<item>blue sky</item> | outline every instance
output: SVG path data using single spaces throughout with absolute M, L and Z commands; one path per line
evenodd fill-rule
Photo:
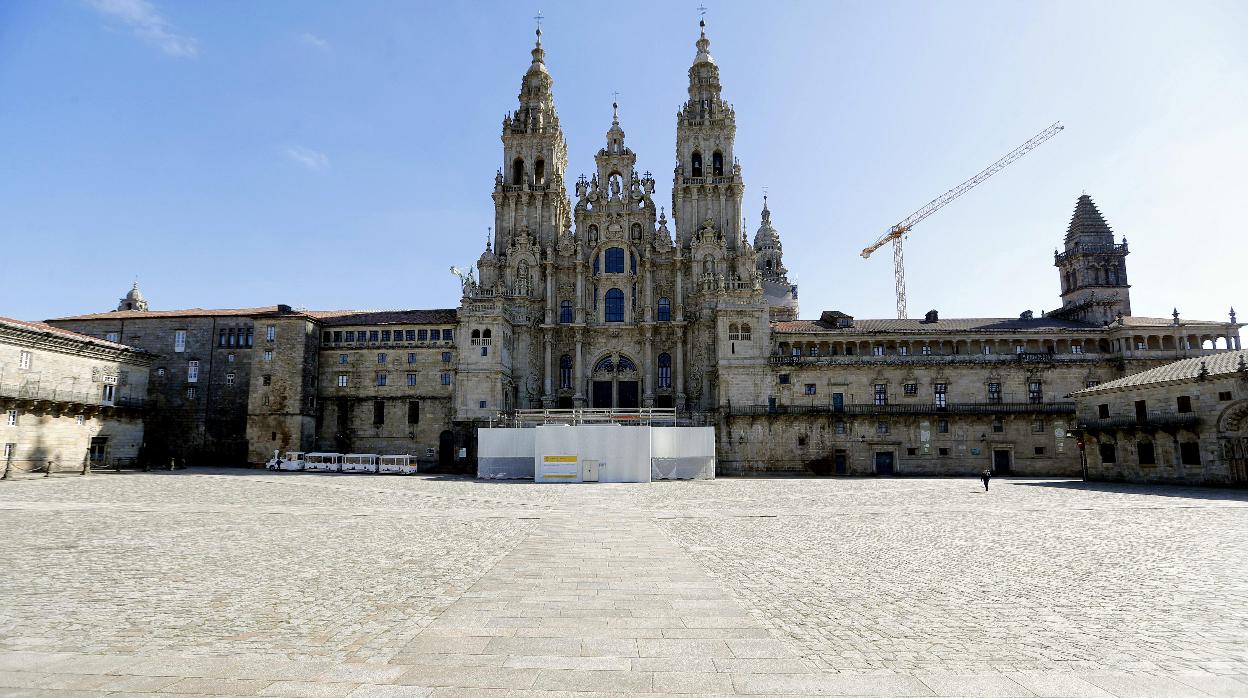
M 241 307 L 282 303 L 311 308 L 451 307 L 458 303 L 458 284 L 446 268 L 475 262 L 486 238 L 502 116 L 514 107 L 539 8 L 544 12 L 544 45 L 569 149 L 571 179 L 588 170 L 610 124 L 612 93 L 618 90 L 627 141 L 658 180 L 657 201 L 669 204 L 677 106 L 683 101 L 697 33 L 697 3 L 643 2 L 596 14 L 592 3 L 214 2 L 155 0 L 0 2 L 0 236 L 5 280 L 0 315 L 34 319 L 111 309 L 136 276 L 154 308 Z M 1133 307 L 1139 315 L 1224 319 L 1231 304 L 1248 314 L 1244 223 L 1248 218 L 1248 41 L 1248 3 L 1016 2 L 708 3 L 708 29 L 727 99 L 735 103 L 752 236 L 765 186 L 790 268 L 800 285 L 804 318 L 835 308 L 862 317 L 891 317 L 893 310 L 891 254 L 861 260 L 857 252 L 893 224 L 1059 118 L 1066 131 L 917 227 L 906 245 L 910 315 L 935 307 L 945 316 L 1010 316 L 1057 307 L 1060 284 L 1051 260 L 1080 192 L 1087 190 L 1118 234 L 1129 237 Z

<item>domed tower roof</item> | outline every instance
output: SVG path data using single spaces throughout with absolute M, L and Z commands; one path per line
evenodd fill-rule
M 136 279 L 131 288 L 127 293 L 119 302 L 118 311 L 148 311 L 148 303 L 142 293 Z

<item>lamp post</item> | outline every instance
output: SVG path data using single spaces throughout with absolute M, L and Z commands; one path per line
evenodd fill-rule
M 1084 432 L 1080 429 L 1073 429 L 1066 432 L 1066 438 L 1075 438 L 1078 451 L 1080 457 L 1082 481 L 1088 482 L 1088 468 L 1084 437 Z

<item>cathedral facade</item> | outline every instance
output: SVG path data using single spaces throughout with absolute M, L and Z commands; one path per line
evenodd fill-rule
M 517 409 L 673 407 L 682 423 L 714 425 L 720 473 L 793 472 L 860 475 L 977 473 L 985 469 L 1032 475 L 1074 475 L 1081 470 L 1074 392 L 1177 360 L 1240 348 L 1239 325 L 1232 309 L 1227 322 L 1133 315 L 1127 271 L 1128 241 L 1118 239 L 1089 196 L 1078 197 L 1060 250 L 1053 252 L 1062 307 L 1035 317 L 1030 310 L 993 318 L 947 318 L 932 310 L 921 319 L 861 319 L 847 309 L 824 309 L 816 319 L 800 320 L 796 285 L 789 282 L 780 239 L 765 198 L 752 240 L 745 227 L 743 169 L 735 151 L 736 115 L 722 95 L 719 71 L 703 26 L 688 73 L 688 98 L 677 110 L 671 206 L 654 201 L 656 178 L 638 170 L 616 108 L 591 172 L 568 187 L 569 159 L 539 32 L 515 107 L 502 121 L 500 162 L 493 179 L 494 226 L 473 274 L 464 274 L 458 307 L 432 310 L 320 311 L 277 305 L 238 309 L 152 310 L 136 285 L 112 311 L 48 320 L 55 326 L 142 349 L 155 357 L 147 390 L 144 452 L 149 459 L 221 464 L 263 462 L 276 450 L 409 454 L 424 462 L 472 464 L 476 430 Z M 1150 424 L 1143 453 L 1190 454 L 1201 425 L 1163 420 Z
M 566 189 L 567 151 L 539 36 L 521 86 L 518 108 L 504 119 L 502 129 L 503 162 L 494 179 L 495 235 L 478 261 L 479 277 L 466 281 L 459 314 L 470 346 L 461 358 L 459 415 L 481 417 L 515 408 L 663 407 L 709 413 L 718 405 L 720 325 L 734 328 L 729 346 L 763 344 L 769 320 L 796 318 L 797 288 L 788 283 L 780 243 L 767 211 L 752 243 L 743 216 L 744 179 L 733 149 L 737 124 L 732 106 L 722 98 L 719 73 L 703 28 L 689 72 L 688 100 L 678 110 L 670 222 L 665 209 L 654 202 L 655 177 L 636 169 L 637 156 L 627 145 L 617 106 L 602 148 L 595 154 L 592 175 L 576 181 L 573 204 Z

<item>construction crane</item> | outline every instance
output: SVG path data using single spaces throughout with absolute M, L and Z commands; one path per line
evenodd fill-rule
M 865 259 L 888 242 L 892 242 L 894 255 L 896 306 L 898 319 L 907 319 L 904 268 L 903 240 L 915 225 L 978 185 L 1051 138 L 1064 129 L 1060 122 L 1056 122 L 977 174 L 941 195 L 893 226 L 878 239 L 862 251 L 861 256 Z

